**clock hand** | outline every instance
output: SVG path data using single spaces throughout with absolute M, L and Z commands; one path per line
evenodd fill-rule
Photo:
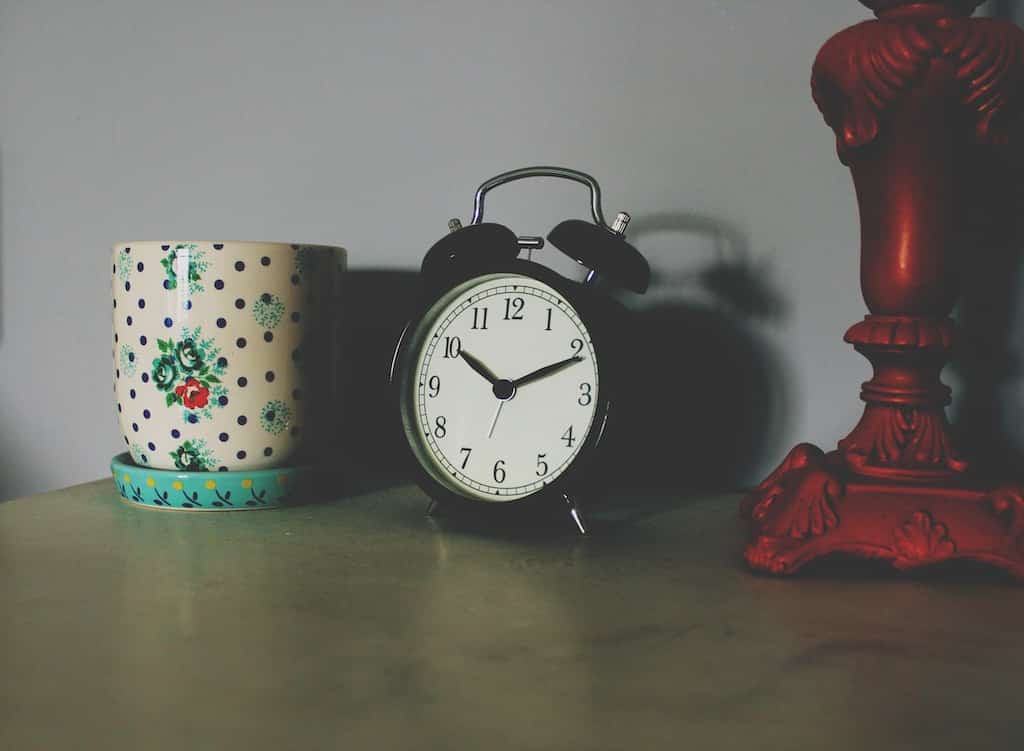
M 556 363 L 545 366 L 519 378 L 512 382 L 516 388 L 544 377 L 583 360 L 578 354 Z
M 478 359 L 464 350 L 460 350 L 459 354 L 473 370 L 483 377 L 493 386 L 499 379 Z
M 496 411 L 493 417 L 488 434 L 488 438 L 493 437 L 493 434 L 504 404 L 505 404 L 506 400 L 500 400 Z

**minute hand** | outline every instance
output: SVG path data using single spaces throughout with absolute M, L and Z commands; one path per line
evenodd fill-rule
M 540 368 L 513 381 L 513 385 L 517 388 L 563 369 L 583 360 L 578 354 L 566 359 Z

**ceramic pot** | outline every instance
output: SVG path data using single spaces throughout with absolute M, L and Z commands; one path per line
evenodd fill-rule
M 336 347 L 341 279 L 347 252 L 337 247 L 252 242 L 143 241 L 118 244 L 113 249 L 114 388 L 121 434 L 134 462 L 140 466 L 196 472 L 261 469 L 308 463 L 327 453 L 336 417 Z

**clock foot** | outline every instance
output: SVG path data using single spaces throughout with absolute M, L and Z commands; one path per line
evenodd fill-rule
M 563 494 L 563 498 L 566 502 L 569 509 L 569 514 L 576 526 L 580 535 L 585 537 L 588 533 L 584 521 L 582 513 L 575 503 L 567 494 Z
M 425 512 L 426 516 L 430 517 L 435 515 L 438 509 L 438 503 L 434 500 L 430 500 L 428 504 Z

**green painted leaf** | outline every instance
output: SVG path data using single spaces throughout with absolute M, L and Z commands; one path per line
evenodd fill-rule
M 208 375 L 204 379 L 207 383 L 205 384 L 208 388 L 209 384 L 220 384 L 221 380 L 215 376 L 211 375 Z
M 168 393 L 166 396 L 166 406 L 171 407 L 177 400 L 177 396 L 173 393 Z

